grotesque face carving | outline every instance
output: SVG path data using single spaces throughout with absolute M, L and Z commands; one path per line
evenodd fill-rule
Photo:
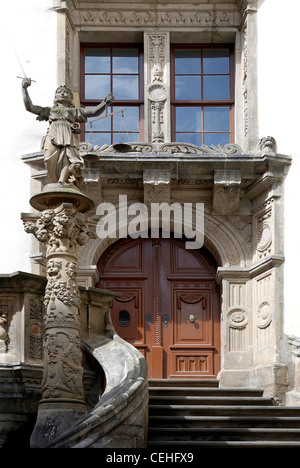
M 265 137 L 261 138 L 258 144 L 258 149 L 260 152 L 265 151 L 263 152 L 276 153 L 276 142 L 274 138 L 270 136 Z

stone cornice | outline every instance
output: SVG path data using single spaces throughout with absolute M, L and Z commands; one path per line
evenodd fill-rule
M 142 174 L 144 168 L 161 167 L 173 168 L 177 176 L 190 174 L 192 178 L 196 177 L 200 178 L 204 176 L 213 179 L 213 171 L 222 169 L 226 166 L 227 169 L 233 170 L 237 169 L 241 170 L 242 178 L 255 181 L 257 185 L 262 177 L 265 184 L 267 179 L 271 181 L 283 179 L 287 173 L 292 162 L 292 157 L 271 152 L 257 152 L 250 154 L 245 154 L 241 151 L 236 150 L 232 155 L 228 152 L 215 149 L 205 152 L 196 151 L 192 153 L 178 150 L 170 152 L 162 151 L 150 152 L 134 151 L 123 153 L 111 150 L 101 151 L 85 144 L 81 148 L 80 154 L 84 158 L 87 171 L 95 171 L 102 174 L 105 173 L 118 174 L 122 165 L 122 174 Z M 45 177 L 45 170 L 43 158 L 43 151 L 22 156 L 23 161 L 35 169 L 35 178 L 41 177 Z
M 280 256 L 270 256 L 255 264 L 249 267 L 241 268 L 235 268 L 235 267 L 228 269 L 229 268 L 220 267 L 218 268 L 216 280 L 220 285 L 223 279 L 227 280 L 231 280 L 233 279 L 243 281 L 252 278 L 254 278 L 268 271 L 273 268 L 280 267 L 284 262 L 284 257 Z
M 148 2 L 139 2 L 133 3 L 121 0 L 110 2 L 89 2 L 77 0 L 53 0 L 53 9 L 58 12 L 62 12 L 66 14 L 72 27 L 92 29 L 113 28 L 139 28 L 148 29 L 160 27 L 167 30 L 171 29 L 216 28 L 241 28 L 248 13 L 257 12 L 257 0 L 227 0 L 226 5 L 221 1 L 217 3 L 204 0 L 200 0 L 196 3 L 175 0 L 167 3 L 162 3 L 157 0 L 148 0 Z
M 238 28 L 241 20 L 239 9 L 235 2 L 228 1 L 225 8 L 223 3 L 197 2 L 197 4 L 188 2 L 179 2 L 175 1 L 163 4 L 155 1 L 131 3 L 127 2 L 95 2 L 87 3 L 74 0 L 53 0 L 53 9 L 59 12 L 65 12 L 69 19 L 70 24 L 75 27 L 87 29 L 118 28 L 135 29 L 137 28 L 148 29 L 160 27 L 166 30 L 173 29 L 200 29 L 205 28 L 219 29 Z

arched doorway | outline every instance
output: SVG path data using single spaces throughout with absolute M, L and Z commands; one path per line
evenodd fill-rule
M 184 240 L 159 238 L 135 239 L 128 238 L 116 242 L 104 252 L 98 263 L 100 278 L 97 287 L 119 292 L 121 296 L 113 301 L 111 312 L 112 319 L 116 332 L 142 352 L 147 361 L 149 378 L 216 378 L 220 368 L 220 297 L 219 288 L 215 280 L 217 265 L 213 257 L 204 247 L 198 250 L 186 250 Z

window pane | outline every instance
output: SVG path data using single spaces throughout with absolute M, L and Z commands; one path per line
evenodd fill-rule
M 104 144 L 111 145 L 111 134 L 109 133 L 88 133 L 86 130 L 86 133 L 85 140 L 95 146 L 96 145 L 102 147 Z
M 139 131 L 139 107 L 114 107 L 112 112 L 116 112 L 124 108 L 123 117 L 122 116 L 122 112 L 117 113 L 113 117 L 113 125 L 114 131 L 125 131 L 123 130 L 137 132 Z
M 204 131 L 230 131 L 230 107 L 208 107 L 204 109 Z
M 113 78 L 113 94 L 116 99 L 139 99 L 138 80 L 138 76 L 115 75 Z
M 220 144 L 224 145 L 230 143 L 230 136 L 229 134 L 215 133 L 207 133 L 209 134 L 204 134 L 204 144 L 208 146 L 213 145 L 218 146 L 216 145 Z
M 120 73 L 138 73 L 138 49 L 113 49 L 113 74 Z
M 113 142 L 114 144 L 119 143 L 123 143 L 138 142 L 139 140 L 139 133 L 132 133 L 126 132 L 122 133 L 116 132 L 117 133 L 113 133 Z
M 202 144 L 202 133 L 177 133 L 176 136 L 176 141 L 178 142 L 185 143 L 189 143 L 194 144 L 198 146 L 201 146 Z
M 85 81 L 85 99 L 103 99 L 110 91 L 110 75 L 87 75 Z
M 198 132 L 202 130 L 202 107 L 176 107 L 176 131 L 185 132 L 192 131 L 198 131 Z
M 177 76 L 175 79 L 175 98 L 179 100 L 197 100 L 201 99 L 201 76 Z
M 203 51 L 203 74 L 229 74 L 229 50 L 221 50 L 209 49 Z
M 110 53 L 109 49 L 85 49 L 85 73 L 110 73 Z
M 111 118 L 109 117 L 105 117 L 105 114 L 100 114 L 102 115 L 97 118 L 98 117 L 93 117 L 89 119 L 88 118 L 88 123 L 86 123 L 86 132 L 91 131 L 89 130 L 96 131 L 110 131 L 111 129 Z M 108 108 L 108 113 L 110 113 L 110 111 Z
M 230 99 L 229 84 L 229 76 L 203 76 L 203 98 L 211 100 L 216 99 Z
M 201 50 L 175 50 L 175 74 L 201 74 Z

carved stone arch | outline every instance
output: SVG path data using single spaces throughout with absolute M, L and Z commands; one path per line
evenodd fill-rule
M 228 222 L 212 216 L 205 212 L 205 239 L 204 244 L 216 259 L 220 267 L 245 267 L 247 264 L 247 259 L 251 258 L 251 245 L 245 241 L 239 231 L 232 225 Z
M 236 228 L 229 223 L 205 213 L 204 232 L 204 245 L 211 253 L 215 258 L 220 267 L 245 267 L 247 263 L 247 259 L 250 258 L 250 247 Z M 98 279 L 96 266 L 100 257 L 108 247 L 118 240 L 118 238 L 108 236 L 104 239 L 98 238 L 91 240 L 84 246 L 80 249 L 79 256 L 79 270 L 88 272 L 85 274 L 93 277 L 93 282 L 89 281 L 90 286 L 96 283 Z M 170 231 L 173 232 L 173 224 L 171 221 L 170 226 Z M 121 229 L 126 227 L 126 224 L 120 224 Z M 150 228 L 150 214 L 148 220 Z M 116 210 L 118 216 L 118 208 Z

